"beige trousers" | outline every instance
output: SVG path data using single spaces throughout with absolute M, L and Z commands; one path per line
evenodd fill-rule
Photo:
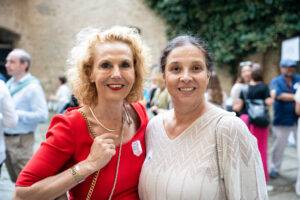
M 17 136 L 5 136 L 6 148 L 6 159 L 5 163 L 8 170 L 8 172 L 12 181 L 16 182 L 18 176 L 21 171 L 29 160 L 33 154 L 34 136 L 33 132 L 32 132 L 25 134 L 21 134 Z

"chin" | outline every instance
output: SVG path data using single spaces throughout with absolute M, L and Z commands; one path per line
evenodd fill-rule
M 125 100 L 127 96 L 125 95 L 111 95 L 107 97 L 106 96 L 105 101 L 110 102 L 117 102 L 124 101 Z

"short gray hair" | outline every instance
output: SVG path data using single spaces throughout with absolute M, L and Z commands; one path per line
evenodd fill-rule
M 27 63 L 27 67 L 26 70 L 27 72 L 31 64 L 31 57 L 29 53 L 23 49 L 16 48 L 17 49 L 15 49 L 9 53 L 15 55 L 20 59 L 21 64 L 22 63 Z

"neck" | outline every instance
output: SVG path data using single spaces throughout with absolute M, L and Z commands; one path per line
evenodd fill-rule
M 284 77 L 287 82 L 291 82 L 292 80 L 292 76 L 284 76 Z
M 174 103 L 174 115 L 175 121 L 182 124 L 184 123 L 188 123 L 195 120 L 195 119 L 204 114 L 204 113 L 207 109 L 208 106 L 204 98 L 201 101 L 193 105 L 194 106 L 183 104 L 185 105 L 176 105 L 176 103 Z
M 121 122 L 122 118 L 123 108 L 123 101 L 117 103 L 115 102 L 111 102 L 103 101 L 100 103 L 99 101 L 98 103 L 93 109 L 95 113 L 98 118 L 103 120 L 104 121 L 109 121 L 113 120 L 116 123 Z
M 22 79 L 27 73 L 28 72 L 25 72 L 14 76 L 14 78 L 16 82 Z

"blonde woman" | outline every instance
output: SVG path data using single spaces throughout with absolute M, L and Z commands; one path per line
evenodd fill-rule
M 138 199 L 137 186 L 141 167 L 145 157 L 145 149 L 144 136 L 147 119 L 144 107 L 138 103 L 134 103 L 141 98 L 144 69 L 146 65 L 146 50 L 138 34 L 134 29 L 123 27 L 113 27 L 107 30 L 101 31 L 97 29 L 85 29 L 78 34 L 78 41 L 71 54 L 70 62 L 71 66 L 69 79 L 73 86 L 73 92 L 80 103 L 81 107 L 70 110 L 63 115 L 55 116 L 51 121 L 46 140 L 21 173 L 16 183 L 15 199 L 54 199 L 69 191 L 69 199 Z

